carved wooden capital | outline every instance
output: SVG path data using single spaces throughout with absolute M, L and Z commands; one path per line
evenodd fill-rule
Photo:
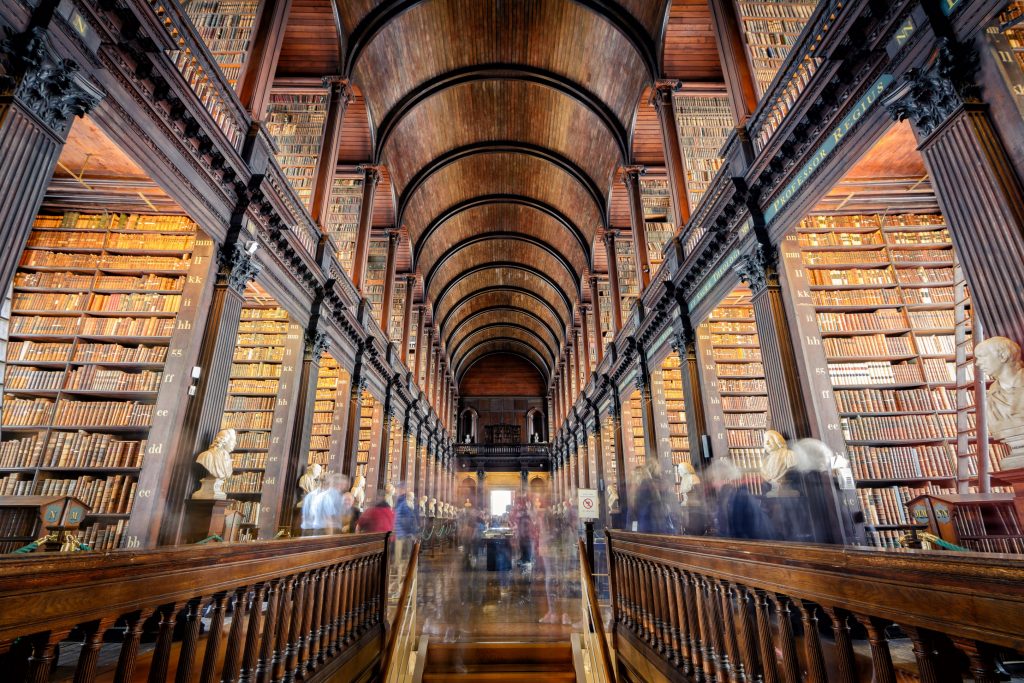
M 647 168 L 642 165 L 632 165 L 623 167 L 622 172 L 622 181 L 627 188 L 627 189 L 631 190 L 635 188 L 639 188 L 639 177 L 646 174 Z
M 37 26 L 0 41 L 0 61 L 3 67 L 0 77 L 0 97 L 12 97 L 28 109 L 54 134 L 63 138 L 69 130 L 72 117 L 86 114 L 99 103 L 104 94 L 80 74 L 76 61 L 57 57 L 48 43 L 45 30 Z
M 976 83 L 975 76 L 980 67 L 978 54 L 972 47 L 943 38 L 940 43 L 935 63 L 927 69 L 913 69 L 907 72 L 900 92 L 903 97 L 887 105 L 888 113 L 897 121 L 910 120 L 922 138 L 927 137 L 963 105 L 980 103 L 981 87 Z
M 376 186 L 380 182 L 381 176 L 380 166 L 366 164 L 357 166 L 359 171 L 363 172 L 364 176 L 364 182 L 368 185 Z
M 742 280 L 750 286 L 752 293 L 756 294 L 764 290 L 769 286 L 779 286 L 777 267 L 777 250 L 770 246 L 760 245 L 751 253 L 740 256 L 733 268 Z
M 261 270 L 261 266 L 255 259 L 252 252 L 248 250 L 237 240 L 228 245 L 224 245 L 218 252 L 219 277 L 224 279 L 230 289 L 239 294 L 243 294 L 248 283 L 256 278 Z
M 323 332 L 318 330 L 313 332 L 307 330 L 304 337 L 304 349 L 306 354 L 314 361 L 319 361 L 324 353 L 331 346 L 331 339 Z

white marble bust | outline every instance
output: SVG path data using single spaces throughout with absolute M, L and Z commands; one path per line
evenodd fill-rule
M 237 436 L 234 429 L 224 429 L 216 434 L 209 447 L 197 456 L 196 462 L 203 467 L 207 474 L 201 480 L 201 487 L 192 495 L 192 499 L 203 500 L 221 500 L 227 498 L 224 489 L 224 480 L 231 476 L 233 472 L 232 452 L 236 446 Z

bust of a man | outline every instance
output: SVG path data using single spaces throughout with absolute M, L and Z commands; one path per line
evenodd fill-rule
M 992 436 L 1002 439 L 1020 432 L 1024 427 L 1024 365 L 1021 358 L 1021 348 L 1016 342 L 1004 337 L 992 337 L 975 346 L 975 363 L 984 373 L 994 379 L 987 392 L 987 415 L 989 429 Z
M 430 498 L 427 508 L 427 515 L 430 517 L 436 517 L 436 508 L 437 502 L 436 498 Z
M 428 499 L 427 495 L 422 495 L 419 500 L 419 513 L 421 517 L 426 515 L 426 507 Z
M 206 499 L 220 500 L 227 498 L 224 489 L 224 480 L 231 476 L 233 472 L 232 452 L 236 446 L 237 437 L 235 430 L 230 428 L 222 430 L 216 434 L 209 447 L 197 456 L 196 462 L 203 467 L 207 474 L 201 480 L 201 487 L 193 494 L 192 498 L 201 500 Z
M 353 506 L 361 510 L 363 508 L 365 500 L 365 477 L 361 475 L 356 475 L 353 485 L 350 491 L 353 497 Z
M 305 472 L 300 478 L 298 484 L 300 489 L 307 495 L 318 487 L 323 472 L 322 467 L 318 462 L 307 465 Z
M 394 507 L 395 503 L 395 497 L 396 489 L 394 485 L 390 482 L 386 484 L 384 489 L 385 493 L 384 497 L 389 506 Z
M 785 474 L 795 466 L 795 457 L 793 451 L 788 448 L 785 439 L 778 431 L 769 430 L 764 433 L 763 442 L 765 456 L 761 468 L 761 473 L 765 480 L 772 484 L 772 489 L 766 495 L 770 497 L 785 497 L 797 494 L 786 486 L 784 480 Z
M 678 480 L 679 491 L 682 497 L 681 502 L 684 505 L 688 503 L 688 495 L 700 482 L 700 478 L 697 474 L 692 464 L 688 462 L 676 464 L 676 473 Z

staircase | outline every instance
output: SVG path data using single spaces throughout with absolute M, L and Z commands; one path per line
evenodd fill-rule
M 569 642 L 545 643 L 439 643 L 427 642 L 422 679 L 422 683 L 441 683 L 450 682 L 469 683 L 498 681 L 508 683 L 573 683 L 577 680 L 573 660 L 572 647 Z

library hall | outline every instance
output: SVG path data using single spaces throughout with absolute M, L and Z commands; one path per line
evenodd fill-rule
M 0 683 L 1024 683 L 1024 0 L 0 0 Z

